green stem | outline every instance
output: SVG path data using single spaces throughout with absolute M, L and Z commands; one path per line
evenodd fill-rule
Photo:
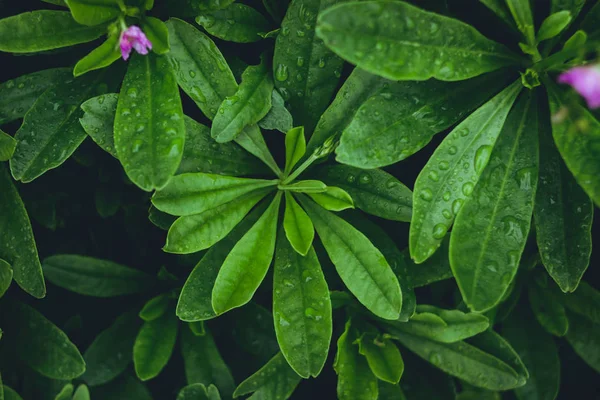
M 288 176 L 280 183 L 284 185 L 288 184 L 293 181 L 303 172 L 315 161 L 320 157 L 314 153 Z
M 556 53 L 540 61 L 532 66 L 532 69 L 538 72 L 542 72 L 555 67 L 558 65 L 562 65 L 568 60 L 582 53 L 585 53 L 589 51 L 597 48 L 600 46 L 600 42 L 594 41 L 595 42 L 590 42 L 578 49 L 567 50 L 563 50 Z

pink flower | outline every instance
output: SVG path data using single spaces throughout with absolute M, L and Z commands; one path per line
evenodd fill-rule
M 120 47 L 123 59 L 127 61 L 133 48 L 140 54 L 144 55 L 148 54 L 148 51 L 152 49 L 152 43 L 148 39 L 141 29 L 137 26 L 131 25 L 121 33 L 120 40 Z
M 558 79 L 558 83 L 568 84 L 574 88 L 580 95 L 584 97 L 590 109 L 600 108 L 600 65 L 595 66 L 583 66 L 573 68 L 561 74 Z

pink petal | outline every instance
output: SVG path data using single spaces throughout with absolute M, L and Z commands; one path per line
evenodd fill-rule
M 567 84 L 571 86 L 587 101 L 588 107 L 592 109 L 600 107 L 600 69 L 596 66 L 583 66 L 573 68 L 565 72 L 559 76 L 558 81 L 560 83 Z

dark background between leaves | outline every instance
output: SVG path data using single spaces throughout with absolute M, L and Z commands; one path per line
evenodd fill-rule
M 167 233 L 153 226 L 146 217 L 150 196 L 125 181 L 120 164 L 88 139 L 72 157 L 60 167 L 47 173 L 30 184 L 18 186 L 31 218 L 41 259 L 59 253 L 82 254 L 111 260 L 155 274 L 162 265 L 178 277 L 180 286 L 202 254 L 183 256 L 169 255 L 161 251 Z M 123 298 L 101 299 L 80 296 L 49 284 L 47 298 L 37 301 L 23 293 L 14 283 L 9 291 L 10 296 L 31 304 L 64 330 L 83 352 L 99 332 L 107 327 L 118 315 L 132 307 L 140 306 L 155 293 Z M 0 83 L 30 72 L 55 67 L 71 66 L 99 43 L 101 39 L 96 42 L 40 55 L 15 55 L 0 53 Z M 431 10 L 446 10 L 452 15 L 470 23 L 487 36 L 514 48 L 516 41 L 484 6 L 474 0 L 412 0 L 416 4 Z M 596 373 L 580 360 L 564 340 L 558 340 L 561 360 L 561 389 L 558 399 L 600 399 L 600 381 Z M 233 313 L 207 323 L 238 384 L 262 365 L 254 359 L 233 343 L 232 335 L 239 314 Z M 334 334 L 329 359 L 319 378 L 301 382 L 291 399 L 335 399 L 336 377 L 332 367 L 336 341 L 343 327 L 343 315 L 334 313 Z M 174 399 L 178 389 L 185 385 L 182 358 L 177 345 L 170 363 L 159 376 L 147 383 L 156 400 Z M 437 146 L 445 136 L 445 132 L 437 135 L 427 147 L 412 157 L 385 169 L 411 188 L 419 172 Z M 273 46 L 272 39 L 252 44 L 234 44 L 213 38 L 228 60 L 235 56 L 250 64 L 257 64 L 262 51 Z M 416 290 L 418 303 L 433 303 L 449 307 L 456 306 L 455 283 L 451 280 Z M 94 197 L 98 188 L 117 193 L 122 197 L 122 206 L 115 216 L 103 219 L 96 212 Z M 61 9 L 37 0 L 0 0 L 0 18 L 36 9 Z M 393 239 L 401 250 L 408 245 L 408 224 L 388 221 L 372 217 Z M 426 364 L 402 349 L 406 364 L 405 374 L 420 375 L 428 382 L 433 372 Z M 264 132 L 266 139 L 278 162 L 283 163 L 283 134 L 276 132 Z M 594 249 L 590 266 L 583 278 L 598 288 L 600 250 Z M 255 297 L 255 301 L 269 309 L 271 301 L 270 273 Z M 190 99 L 181 92 L 185 113 L 202 123 L 209 122 Z M 343 288 L 332 266 L 325 257 L 320 257 L 330 288 Z M 536 0 L 536 15 L 543 17 L 548 14 L 550 0 Z M 166 20 L 169 16 L 160 13 L 164 0 L 156 0 L 154 15 Z M 241 1 L 264 12 L 260 0 Z M 3 127 L 11 135 L 18 129 L 20 121 Z M 600 233 L 600 218 L 596 212 L 593 236 Z M 51 209 L 56 208 L 55 231 L 44 227 L 53 223 Z M 353 67 L 346 64 L 345 77 Z M 3 365 L 3 371 L 11 370 L 11 365 Z M 514 399 L 513 394 L 507 393 L 503 398 Z M 523 298 L 517 307 L 527 306 Z M 44 219 L 48 222 L 43 225 L 38 222 Z

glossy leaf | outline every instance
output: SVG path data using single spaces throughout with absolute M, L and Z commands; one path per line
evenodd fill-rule
M 119 35 L 112 35 L 102 44 L 93 50 L 87 55 L 77 62 L 73 71 L 73 75 L 76 77 L 84 74 L 90 71 L 100 69 L 109 66 L 121 57 L 121 54 L 118 48 L 119 44 Z
M 278 193 L 267 209 L 254 225 L 240 240 L 233 248 L 225 260 L 216 279 L 212 295 L 212 303 L 215 313 L 221 314 L 234 308 L 239 307 L 249 302 L 268 271 L 274 253 L 277 230 L 277 225 L 281 193 Z
M 407 267 L 407 271 L 405 277 L 410 287 L 420 287 L 424 286 L 453 277 L 449 261 L 449 236 L 443 240 L 439 249 L 429 258 L 424 262 L 420 264 L 415 263 L 409 258 L 408 249 L 404 250 Z
M 558 394 L 560 382 L 560 363 L 557 346 L 551 336 L 545 332 L 533 319 L 532 315 L 524 309 L 513 312 L 503 324 L 502 331 L 504 335 L 519 355 L 529 372 L 530 377 L 525 385 L 514 390 L 519 400 L 554 400 Z
M 354 208 L 353 198 L 344 190 L 340 188 L 331 186 L 332 187 L 327 187 L 326 191 L 321 193 L 317 192 L 314 193 L 308 192 L 309 196 L 318 204 L 327 210 L 334 211 L 340 211 L 351 208 Z
M 80 124 L 88 135 L 104 150 L 116 158 L 118 157 L 116 151 L 114 143 L 114 122 L 119 94 L 109 93 L 94 97 L 81 104 L 81 108 L 84 112 L 83 116 L 79 119 Z
M 13 272 L 11 266 L 4 260 L 0 259 L 0 298 L 3 296 L 10 286 L 13 276 Z
M 135 340 L 133 348 L 133 358 L 136 375 L 143 381 L 151 379 L 157 376 L 166 365 L 171 357 L 177 336 L 179 321 L 174 314 L 168 312 L 159 318 L 150 322 L 145 322 L 141 328 Z
M 138 314 L 141 319 L 147 322 L 155 320 L 165 314 L 167 311 L 170 301 L 168 294 L 162 294 L 152 298 L 145 303 L 143 307 Z
M 231 373 L 222 358 L 211 334 L 208 330 L 204 336 L 195 336 L 189 328 L 182 329 L 181 344 L 181 351 L 183 356 L 186 380 L 188 384 L 202 384 L 206 386 L 213 384 L 217 386 L 226 398 L 230 398 L 235 388 L 235 384 Z
M 0 161 L 7 161 L 11 158 L 14 153 L 17 143 L 15 139 L 11 136 L 0 130 Z
M 395 344 L 390 340 L 385 338 L 381 340 L 375 335 L 365 334 L 358 341 L 360 354 L 364 355 L 371 370 L 376 377 L 383 381 L 395 384 L 399 382 L 404 370 L 404 363 L 399 350 Z
M 209 248 L 216 243 L 225 237 L 246 215 L 259 201 L 267 195 L 269 190 L 262 189 L 254 192 L 249 193 L 222 205 L 208 210 L 201 213 L 178 218 L 169 230 L 166 244 L 163 250 L 170 253 L 181 254 L 188 254 Z
M 118 0 L 65 0 L 65 2 L 71 11 L 72 16 L 79 24 L 92 26 L 113 20 L 121 13 Z
M 324 40 L 328 47 L 348 61 L 365 70 L 391 80 L 425 80 L 432 77 L 440 80 L 451 81 L 463 80 L 516 63 L 518 59 L 503 46 L 486 38 L 472 27 L 458 20 L 425 11 L 403 2 L 370 1 L 366 2 L 352 2 L 335 6 L 320 14 L 317 26 L 317 35 Z
M 412 208 L 412 191 L 390 174 L 382 170 L 371 170 L 367 171 L 345 165 L 332 165 L 323 167 L 316 174 L 328 184 L 345 190 L 351 197 L 355 206 L 372 215 L 391 220 L 408 222 L 411 218 Z
M 571 13 L 567 10 L 563 10 L 552 14 L 545 19 L 542 24 L 537 34 L 537 41 L 540 42 L 544 40 L 550 39 L 560 34 L 570 23 L 572 19 Z
M 300 198 L 302 204 L 312 220 L 323 244 L 338 273 L 348 288 L 357 298 L 364 305 L 377 316 L 386 319 L 397 319 L 402 306 L 402 297 L 398 280 L 381 252 L 370 242 L 368 238 L 345 221 L 306 198 Z
M 337 2 L 339 0 L 303 0 L 291 2 L 281 26 L 281 30 L 276 39 L 273 60 L 273 72 L 275 80 L 275 85 L 290 106 L 290 110 L 295 121 L 302 123 L 308 133 L 312 132 L 321 114 L 327 107 L 334 93 L 340 78 L 343 60 L 331 52 L 315 35 L 315 25 L 318 14 Z
M 241 196 L 252 192 L 256 190 L 276 185 L 277 181 L 242 178 L 202 173 L 187 173 L 173 177 L 165 188 L 155 193 L 151 202 L 160 210 L 170 214 L 184 216 L 188 215 L 199 214 L 227 203 Z
M 265 62 L 255 66 L 249 66 L 244 72 L 242 76 L 242 81 L 236 93 L 225 98 L 219 107 L 218 112 L 215 116 L 211 130 L 211 136 L 219 143 L 227 142 L 232 140 L 238 136 L 247 126 L 255 124 L 263 118 L 268 112 L 271 107 L 271 99 L 273 87 L 273 83 Z
M 517 27 L 524 37 L 527 44 L 534 46 L 536 44 L 534 28 L 535 29 L 532 12 L 529 0 L 506 0 L 506 3 L 512 15 Z
M 13 278 L 21 288 L 34 297 L 43 298 L 46 293 L 45 283 L 29 218 L 24 205 L 5 167 L 0 166 L 0 208 L 5 211 L 0 213 L 0 258 L 6 261 L 11 267 L 13 271 Z M 18 235 L 11 234 L 14 230 L 19 231 Z
M 79 122 L 82 112 L 80 105 L 94 94 L 101 82 L 104 74 L 91 74 L 74 80 L 69 80 L 51 88 L 43 93 L 28 112 L 15 136 L 18 143 L 14 154 L 10 162 L 11 171 L 14 178 L 26 183 L 31 181 L 48 171 L 61 165 L 77 148 L 87 136 Z
M 569 323 L 564 306 L 547 291 L 539 287 L 535 284 L 530 284 L 528 292 L 531 308 L 539 324 L 548 332 L 556 336 L 563 336 L 568 332 Z
M 582 282 L 574 293 L 562 295 L 560 299 L 565 306 L 570 310 L 585 317 L 596 324 L 600 324 L 600 292 L 586 282 Z
M 68 382 L 56 396 L 53 400 L 72 400 L 74 388 L 72 384 Z
M 269 31 L 270 25 L 266 18 L 252 7 L 238 3 L 234 3 L 220 10 L 211 13 L 201 14 L 196 17 L 196 22 L 204 27 L 208 33 L 223 40 L 241 43 L 248 43 L 261 40 L 260 33 Z
M 234 398 L 250 393 L 254 393 L 252 397 L 268 399 L 280 399 L 285 400 L 289 398 L 297 386 L 301 379 L 287 363 L 284 357 L 281 353 L 277 353 L 268 363 L 251 376 L 242 382 L 236 389 L 233 395 Z
M 473 189 L 489 160 L 490 152 L 503 127 L 509 111 L 522 87 L 521 82 L 515 82 L 477 110 L 456 127 L 438 147 L 418 176 L 414 187 L 412 223 L 410 227 L 409 246 L 412 259 L 417 263 L 422 263 L 436 251 L 466 198 L 472 194 Z
M 185 387 L 178 393 L 177 400 L 221 400 L 218 389 L 213 385 L 209 386 L 208 389 L 202 384 L 193 384 Z
M 23 117 L 32 106 L 39 96 L 58 82 L 63 82 L 71 77 L 71 72 L 69 68 L 53 68 L 24 75 L 0 84 L 0 125 L 4 124 Z
M 314 227 L 311 220 L 294 198 L 291 193 L 287 192 L 285 194 L 285 209 L 283 225 L 287 239 L 295 251 L 301 255 L 306 256 L 310 249 L 315 236 Z
M 77 387 L 73 396 L 72 400 L 90 400 L 90 395 L 89 390 L 86 385 L 82 384 Z
M 258 125 L 262 128 L 268 130 L 277 130 L 283 133 L 288 132 L 293 126 L 293 118 L 292 116 L 285 106 L 285 102 L 278 90 L 274 89 L 272 93 L 272 101 L 271 99 L 272 106 L 267 115 L 258 122 Z
M 192 99 L 209 119 L 213 119 L 224 98 L 233 95 L 237 89 L 237 83 L 223 56 L 212 40 L 193 26 L 179 19 L 172 18 L 167 22 L 171 50 L 168 56 L 175 72 L 178 84 Z
M 189 275 L 180 295 L 177 307 L 177 316 L 184 321 L 196 321 L 214 318 L 216 315 L 212 307 L 212 293 L 216 278 L 222 265 L 234 246 L 255 223 L 265 210 L 266 204 L 262 203 L 254 210 L 223 239 L 211 247 Z
M 337 351 L 334 363 L 334 368 L 338 376 L 337 391 L 338 399 L 343 400 L 378 400 L 378 385 L 376 376 L 372 372 L 366 359 L 359 354 L 359 348 L 354 343 L 358 338 L 357 332 L 351 325 L 351 321 L 347 321 L 345 326 L 345 330 L 339 338 L 337 342 Z
M 132 352 L 133 347 L 139 328 L 141 324 L 134 312 L 127 312 L 118 317 L 108 328 L 99 333 L 87 349 L 83 355 L 86 365 L 86 371 L 81 377 L 88 385 L 93 386 L 102 385 L 113 380 L 123 372 L 131 362 L 133 353 Z
M 576 289 L 583 274 L 589 265 L 592 246 L 591 230 L 593 217 L 593 204 L 587 194 L 582 190 L 564 164 L 558 152 L 550 133 L 549 120 L 545 118 L 540 121 L 540 165 L 539 178 L 534 211 L 537 244 L 543 265 L 551 276 L 564 292 L 571 292 Z
M 106 26 L 97 26 L 89 27 L 81 25 L 74 20 L 70 13 L 66 11 L 36 10 L 5 18 L 0 21 L 0 51 L 15 53 L 28 53 L 37 52 L 70 46 L 91 41 L 103 35 L 106 30 Z
M 152 52 L 159 54 L 163 54 L 168 53 L 170 49 L 169 38 L 169 32 L 167 27 L 164 22 L 156 18 L 145 16 L 141 23 L 141 28 L 144 32 L 152 44 Z
M 2 338 L 3 344 L 11 347 L 20 360 L 33 370 L 49 378 L 61 380 L 69 380 L 78 377 L 85 372 L 85 362 L 77 348 L 69 339 L 66 334 L 36 310 L 27 305 L 16 302 L 7 303 L 5 299 L 2 305 L 2 312 L 0 316 L 2 327 L 6 329 Z
M 343 131 L 339 146 L 336 150 L 338 162 L 368 169 L 389 165 L 407 158 L 426 146 L 435 135 L 456 123 L 506 85 L 506 71 L 499 71 L 459 82 L 446 82 L 433 79 L 421 82 L 411 81 L 391 82 L 366 99 Z
M 456 219 L 450 241 L 450 264 L 465 303 L 474 311 L 483 311 L 489 309 L 500 301 L 517 271 L 521 255 L 524 249 L 530 228 L 537 183 L 538 167 L 538 137 L 530 133 L 538 130 L 537 104 L 534 96 L 524 95 L 517 101 L 513 110 L 509 115 L 493 150 L 484 148 L 484 152 L 478 151 L 475 156 L 475 169 L 479 168 L 481 156 L 485 165 L 491 158 L 471 196 L 467 198 Z
M 297 163 L 304 155 L 306 151 L 306 142 L 303 127 L 297 127 L 288 131 L 285 138 L 286 158 L 284 173 L 289 174 Z
M 291 247 L 281 229 L 277 240 L 273 282 L 273 314 L 275 330 L 281 351 L 291 367 L 303 378 L 318 377 L 326 361 L 332 334 L 332 321 L 331 302 L 328 287 L 315 251 L 311 246 L 306 255 L 301 255 Z
M 134 54 L 129 62 L 129 66 L 121 88 L 117 108 L 114 138 L 118 156 L 129 178 L 140 188 L 147 191 L 163 188 L 176 171 L 182 158 L 185 136 L 185 128 L 181 103 L 175 77 L 166 58 L 150 54 L 146 56 Z
M 402 323 L 392 322 L 386 323 L 391 329 L 440 342 L 447 343 L 452 343 L 460 341 L 476 335 L 486 330 L 490 325 L 487 318 L 483 315 L 474 313 L 464 313 L 458 310 L 446 310 L 438 308 L 434 306 L 419 304 L 416 309 L 416 312 L 407 323 Z
M 65 255 L 51 256 L 43 260 L 43 269 L 45 277 L 55 285 L 82 295 L 98 297 L 110 297 L 143 292 L 151 288 L 154 284 L 154 279 L 145 273 L 110 261 L 77 255 Z
M 598 342 L 600 341 L 600 324 L 591 321 L 575 314 L 569 314 L 569 320 L 570 324 L 566 339 L 580 357 L 592 368 L 597 372 L 600 373 L 600 346 Z

